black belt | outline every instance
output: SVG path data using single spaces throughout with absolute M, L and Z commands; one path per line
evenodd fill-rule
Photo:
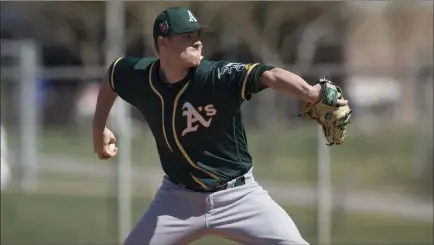
M 214 187 L 207 188 L 201 187 L 193 187 L 187 186 L 183 184 L 178 182 L 171 179 L 171 181 L 180 186 L 193 191 L 198 192 L 216 192 L 228 189 L 229 186 L 228 183 L 226 183 L 222 185 Z M 243 176 L 239 176 L 241 177 L 236 178 L 235 183 L 233 184 L 233 188 L 234 187 L 242 186 L 246 184 L 245 177 Z

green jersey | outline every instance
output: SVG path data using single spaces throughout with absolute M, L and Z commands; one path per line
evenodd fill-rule
M 112 88 L 121 98 L 140 110 L 144 116 L 154 136 L 162 167 L 166 175 L 175 182 L 186 187 L 209 189 L 219 186 L 246 173 L 252 167 L 252 158 L 248 150 L 245 130 L 242 120 L 241 106 L 244 101 L 249 100 L 252 94 L 260 91 L 265 88 L 257 85 L 262 72 L 272 69 L 272 67 L 260 64 L 245 64 L 222 61 L 211 61 L 203 58 L 199 67 L 191 68 L 186 78 L 174 84 L 169 84 L 162 81 L 159 76 L 159 60 L 155 58 L 136 58 L 126 57 L 117 59 L 110 67 L 110 83 Z

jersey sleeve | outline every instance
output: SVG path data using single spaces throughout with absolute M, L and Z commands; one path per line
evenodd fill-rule
M 135 71 L 134 67 L 140 59 L 136 58 L 126 57 L 120 57 L 111 64 L 109 68 L 109 83 L 112 90 L 118 94 L 121 98 L 132 104 L 135 99 L 138 84 L 135 78 Z
M 258 63 L 253 64 L 249 64 L 229 62 L 218 62 L 214 68 L 213 75 L 216 82 L 215 86 L 222 86 L 226 90 L 230 90 L 227 92 L 233 93 L 237 96 L 243 101 L 251 99 L 252 94 L 257 93 L 268 87 L 260 83 L 259 80 L 263 72 L 273 69 L 275 67 L 267 65 Z

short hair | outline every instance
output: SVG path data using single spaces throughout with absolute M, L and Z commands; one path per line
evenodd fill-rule
M 154 47 L 157 52 L 158 53 L 159 53 L 158 38 L 158 37 L 154 39 Z M 161 38 L 166 38 L 171 39 L 172 36 L 170 35 L 165 36 L 167 37 L 163 37 Z

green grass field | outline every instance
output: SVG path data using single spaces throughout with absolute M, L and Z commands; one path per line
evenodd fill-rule
M 54 245 L 65 244 L 113 244 L 117 243 L 116 200 L 114 196 L 106 197 L 91 194 L 94 190 L 106 195 L 114 192 L 115 185 L 110 183 L 110 179 L 98 180 L 88 176 L 81 177 L 50 173 L 40 175 L 41 180 L 40 188 L 66 195 L 42 194 L 24 195 L 10 192 L 2 193 L 2 230 L 1 242 L 6 245 L 50 244 Z M 400 129 L 389 129 L 370 136 L 355 130 L 348 137 L 344 145 L 331 148 L 332 170 L 332 178 L 336 188 L 345 187 L 351 183 L 353 189 L 365 189 L 393 191 L 402 191 L 413 194 L 417 192 L 416 183 L 412 171 L 415 152 L 414 143 L 415 139 L 411 131 Z M 257 177 L 285 183 L 300 182 L 315 184 L 317 177 L 317 147 L 316 128 L 312 126 L 288 132 L 270 134 L 252 131 L 248 134 L 249 146 L 255 161 L 255 172 Z M 405 245 L 424 245 L 433 244 L 432 223 L 412 221 L 401 218 L 381 215 L 346 213 L 335 213 L 332 233 L 333 245 L 382 245 L 386 244 Z M 76 159 L 96 160 L 93 153 L 91 134 L 69 133 L 63 129 L 51 129 L 42 131 L 39 146 L 41 153 Z M 287 205 L 281 203 L 297 224 L 302 234 L 312 245 L 316 244 L 316 207 Z M 159 167 L 159 161 L 152 136 L 146 135 L 133 138 L 133 160 L 136 165 Z M 137 221 L 149 203 L 152 192 L 146 189 L 141 182 L 134 185 L 133 222 Z M 217 238 L 204 238 L 192 244 L 196 245 L 205 244 L 226 245 L 235 243 Z M 9 137 L 12 150 L 17 148 L 17 135 L 12 132 Z M 114 159 L 100 164 L 117 164 Z M 69 196 L 78 192 L 81 196 Z
M 26 195 L 13 193 L 3 193 L 1 200 L 2 207 L 1 244 L 10 245 L 18 245 L 41 244 L 48 245 L 71 244 L 77 245 L 100 244 L 117 244 L 116 199 L 113 197 L 83 197 L 48 194 L 30 194 Z M 386 216 L 360 215 L 347 214 L 342 218 L 335 217 L 332 233 L 333 245 L 345 245 L 349 244 L 372 245 L 388 244 L 393 245 L 424 245 L 433 244 L 432 229 L 432 223 L 410 221 Z M 316 244 L 316 230 L 315 209 L 310 207 L 302 207 L 283 205 L 298 226 L 303 236 L 312 244 Z M 137 221 L 147 207 L 149 200 L 140 198 L 133 201 L 133 222 Z M 211 237 L 202 239 L 191 244 L 197 245 L 204 244 L 226 245 L 235 243 L 218 238 Z
M 415 193 L 420 189 L 419 179 L 415 178 L 413 169 L 416 155 L 423 158 L 426 156 L 419 156 L 415 145 L 416 139 L 414 129 L 389 127 L 382 127 L 382 130 L 370 135 L 360 130 L 354 125 L 348 135 L 344 144 L 340 146 L 330 148 L 333 183 L 337 186 L 346 186 L 350 180 L 352 188 L 363 189 L 382 189 Z M 274 131 L 260 132 L 254 129 L 248 129 L 249 148 L 253 156 L 256 176 L 260 178 L 286 182 L 306 182 L 314 183 L 317 179 L 317 161 L 318 157 L 317 140 L 317 128 L 312 124 L 289 131 Z M 39 148 L 41 153 L 53 154 L 61 156 L 96 160 L 93 150 L 91 133 L 78 133 L 69 131 L 64 128 L 56 129 L 50 128 L 42 131 Z M 152 134 L 139 132 L 134 134 L 132 156 L 134 163 L 143 166 L 150 166 L 159 167 L 159 159 Z M 17 135 L 11 131 L 10 136 L 11 148 L 17 148 Z M 111 161 L 107 164 L 115 164 L 115 161 Z

